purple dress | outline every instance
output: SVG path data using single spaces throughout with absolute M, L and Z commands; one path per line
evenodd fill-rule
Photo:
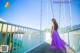
M 65 48 L 66 43 L 60 38 L 57 30 L 54 30 L 54 32 L 52 32 L 52 38 L 51 49 L 64 50 L 66 51 L 66 46 Z

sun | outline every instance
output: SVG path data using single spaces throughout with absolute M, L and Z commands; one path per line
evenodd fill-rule
M 5 4 L 5 8 L 8 8 L 10 6 L 10 2 L 6 2 Z

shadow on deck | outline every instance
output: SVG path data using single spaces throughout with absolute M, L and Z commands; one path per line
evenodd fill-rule
M 58 50 L 54 50 L 50 49 L 50 44 L 46 43 L 43 44 L 30 51 L 27 53 L 65 53 L 62 51 Z

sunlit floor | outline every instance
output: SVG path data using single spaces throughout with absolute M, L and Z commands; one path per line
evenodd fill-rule
M 74 51 L 72 51 L 67 45 L 66 48 L 66 50 L 67 48 L 66 53 L 74 53 Z M 50 44 L 51 44 L 51 40 L 48 40 L 47 43 Z
M 74 53 L 67 45 L 66 47 L 67 51 L 65 52 L 70 53 Z
M 45 43 L 32 50 L 27 53 L 65 53 L 63 51 L 55 50 L 50 49 L 50 43 L 51 41 L 50 40 Z M 74 53 L 67 45 L 66 48 L 66 50 L 67 48 L 66 53 Z

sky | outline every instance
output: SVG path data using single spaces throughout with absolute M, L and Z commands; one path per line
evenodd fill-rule
M 41 0 L 0 0 L 0 18 L 2 18 L 8 22 L 11 23 L 19 25 L 28 27 L 38 29 L 40 29 L 40 21 L 41 15 L 40 17 L 41 11 Z M 59 15 L 60 7 L 60 3 L 53 3 L 52 8 L 53 6 L 54 16 L 54 17 L 57 21 L 59 24 L 59 20 L 60 18 L 60 23 L 59 27 L 63 27 L 70 26 L 70 13 L 69 8 L 70 10 L 69 5 L 68 3 L 64 4 L 62 4 L 61 11 L 61 17 L 59 17 L 60 13 Z M 49 28 L 51 28 L 52 24 L 51 20 L 53 17 L 52 10 L 51 9 L 50 0 L 42 0 L 42 29 Z M 80 0 L 71 0 L 72 4 L 71 2 L 72 17 L 72 25 L 75 25 L 80 24 L 80 14 L 79 16 L 80 12 L 80 3 L 72 3 L 75 2 L 80 2 Z M 6 2 L 10 2 L 10 6 L 7 8 L 4 7 L 4 6 Z M 52 0 L 55 1 L 61 1 L 59 0 Z M 65 10 L 65 17 L 64 14 L 64 8 Z M 69 0 L 65 0 L 63 1 L 67 1 Z

